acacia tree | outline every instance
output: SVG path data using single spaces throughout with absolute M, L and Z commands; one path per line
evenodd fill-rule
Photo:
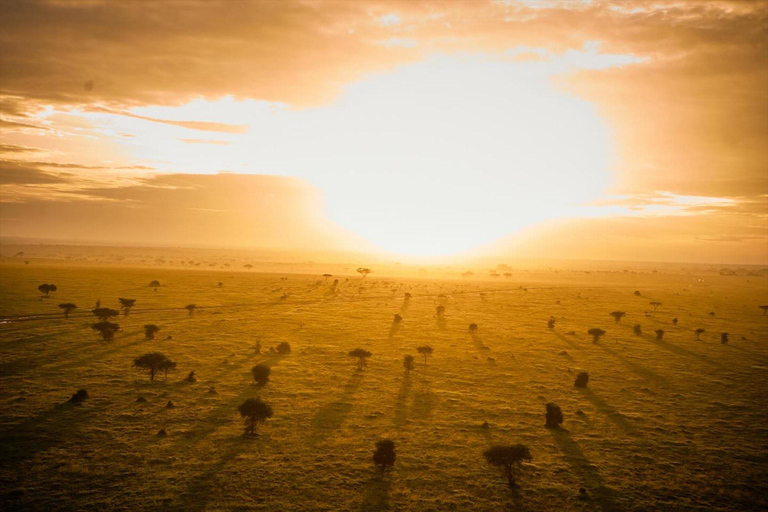
M 121 305 L 121 309 L 124 310 L 124 316 L 128 316 L 130 309 L 135 305 L 136 299 L 120 298 L 119 297 L 119 302 Z
M 188 310 L 188 316 L 194 316 L 194 311 L 196 310 L 197 306 L 194 304 L 188 304 L 186 307 L 185 305 L 185 309 Z
M 593 341 L 594 343 L 598 343 L 601 337 L 605 335 L 606 331 L 602 329 L 598 328 L 593 328 L 588 330 L 588 334 L 592 336 L 593 336 Z
M 161 286 L 160 282 L 158 280 L 154 280 L 150 282 L 149 287 L 153 288 L 154 292 L 157 292 L 157 288 Z
M 69 315 L 73 310 L 77 309 L 77 306 L 73 303 L 62 303 L 57 306 L 64 311 L 65 318 L 68 319 Z
M 253 265 L 251 264 L 245 264 L 244 267 L 245 268 L 249 271 L 253 268 Z
M 475 323 L 470 323 L 468 329 L 469 332 L 472 333 L 476 332 L 478 329 L 478 325 Z
M 105 307 L 97 307 L 92 310 L 92 312 L 101 322 L 105 322 L 109 320 L 109 318 L 119 316 L 119 311 L 111 308 Z
M 257 435 L 256 430 L 257 423 L 264 422 L 273 416 L 273 411 L 270 405 L 264 402 L 259 398 L 249 398 L 242 403 L 238 408 L 238 411 L 243 419 L 246 427 L 245 434 L 248 435 Z
M 47 297 L 48 297 L 50 292 L 54 292 L 57 291 L 57 286 L 54 284 L 42 284 L 38 286 L 38 290 L 42 293 Z
M 331 275 L 333 274 L 329 274 L 327 273 L 322 275 L 322 277 L 326 278 L 325 279 L 326 284 L 328 280 L 328 279 L 333 276 Z
M 701 328 L 697 328 L 695 331 L 696 340 L 699 341 L 700 339 L 700 335 L 705 332 L 705 329 Z
M 254 366 L 251 370 L 254 380 L 259 386 L 263 386 L 268 383 L 271 372 L 271 368 L 263 364 L 259 364 Z
M 150 377 L 150 381 L 154 381 L 155 376 L 158 371 L 164 371 L 166 374 L 169 369 L 175 368 L 176 364 L 169 359 L 163 354 L 159 352 L 149 352 L 137 358 L 133 361 L 133 366 L 140 369 L 148 372 Z
M 547 325 L 548 329 L 553 330 L 555 325 L 556 320 L 554 316 L 550 316 L 549 320 L 547 321 Z
M 407 376 L 414 368 L 414 357 L 411 355 L 405 355 L 403 361 L 403 367 L 405 368 L 406 374 Z
M 352 350 L 347 354 L 351 357 L 355 357 L 358 358 L 358 370 L 362 371 L 367 364 L 366 359 L 372 356 L 372 353 L 361 348 L 357 348 Z
M 395 447 L 395 443 L 391 440 L 385 439 L 376 442 L 375 446 L 376 448 L 373 454 L 373 460 L 374 464 L 380 467 L 382 471 L 385 471 L 387 466 L 393 466 L 396 458 Z
M 652 306 L 654 311 L 656 311 L 658 307 L 662 305 L 662 303 L 657 301 L 652 301 L 648 303 Z
M 729 333 L 725 332 L 721 333 L 721 343 L 724 344 L 728 344 L 729 340 Z
M 768 305 L 760 305 L 759 307 L 762 311 L 763 309 L 764 317 L 767 313 L 768 315 Z
M 619 323 L 621 319 L 625 316 L 626 316 L 626 313 L 622 311 L 614 311 L 609 314 L 614 318 L 615 322 L 615 323 Z
M 586 388 L 588 386 L 589 376 L 588 372 L 580 372 L 577 376 L 574 383 L 574 387 L 582 388 Z
M 642 328 L 640 324 L 636 324 L 635 326 L 634 324 L 633 330 L 634 334 L 638 336 L 642 335 Z
M 430 357 L 433 351 L 433 348 L 425 345 L 426 346 L 421 346 L 417 347 L 417 352 L 423 356 L 424 357 L 424 361 L 425 367 L 427 364 L 427 359 L 429 355 Z
M 97 331 L 101 336 L 104 341 L 112 341 L 116 332 L 119 331 L 120 327 L 117 323 L 114 323 L 106 321 L 102 321 L 96 323 L 91 326 L 93 330 Z
M 356 269 L 356 272 L 360 273 L 362 275 L 363 279 L 370 273 L 372 272 L 372 270 L 368 268 L 360 267 Z
M 558 428 L 562 424 L 564 420 L 561 408 L 557 404 L 553 403 L 546 403 L 546 427 L 551 428 Z
M 661 329 L 657 329 L 655 332 L 656 336 L 656 339 L 660 341 L 663 340 L 663 337 L 665 333 L 665 331 Z
M 153 324 L 148 324 L 144 325 L 144 330 L 146 339 L 150 340 L 155 338 L 155 336 L 160 330 L 158 326 Z
M 523 461 L 532 460 L 529 448 L 521 444 L 507 446 L 503 445 L 493 446 L 484 452 L 483 456 L 489 464 L 502 468 L 507 478 L 509 487 L 513 489 L 516 485 L 514 474 L 514 469 L 521 467 Z

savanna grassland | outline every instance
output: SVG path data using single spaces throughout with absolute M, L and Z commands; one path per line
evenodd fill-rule
M 0 324 L 1 496 L 4 510 L 366 510 L 765 510 L 768 504 L 768 321 L 758 306 L 768 303 L 768 278 L 753 275 L 723 276 L 713 272 L 514 272 L 510 278 L 474 279 L 389 278 L 376 272 L 363 279 L 358 274 L 326 278 L 314 275 L 73 265 L 61 262 L 7 260 L 0 265 Z M 534 459 L 518 472 L 519 489 L 509 490 L 502 472 L 486 463 L 481 453 L 492 444 L 528 444 Z M 118 296 L 137 299 L 129 315 L 114 319 L 122 328 L 109 343 L 92 330 L 94 304 L 118 308 Z M 274 407 L 274 417 L 258 427 L 259 436 L 246 436 L 236 407 L 249 397 L 259 397 Z M 154 381 L 131 365 L 135 357 L 158 350 L 177 363 L 176 369 Z M 396 441 L 397 463 L 383 474 L 370 460 L 375 442 L 384 437 Z M 545 403 L 557 402 L 566 417 L 562 429 L 544 428 Z M 256 386 L 249 370 L 260 362 L 272 368 L 270 383 Z M 348 352 L 358 346 L 373 353 L 362 372 Z M 591 375 L 587 389 L 574 388 L 574 376 L 583 369 Z M 416 369 L 406 377 L 402 363 L 404 354 L 416 355 Z M 91 396 L 80 406 L 66 402 L 81 387 Z M 36 288 L 42 283 L 55 283 L 58 289 L 47 299 Z M 145 339 L 143 325 L 156 324 L 161 329 L 154 340 Z M 57 305 L 66 301 L 79 306 L 66 320 Z M 268 351 L 283 340 L 293 347 L 287 356 Z M 415 349 L 422 344 L 434 347 L 426 365 Z M 595 326 L 608 332 L 597 344 L 586 331 Z M 628 313 L 618 324 L 608 314 L 616 309 Z M 183 307 L 191 302 L 199 306 L 192 317 Z M 444 319 L 436 317 L 436 305 L 445 305 Z M 728 345 L 719 342 L 722 331 L 731 334 Z M 633 334 L 633 325 L 641 323 L 643 335 Z M 193 369 L 198 382 L 184 381 Z M 147 285 L 160 280 L 157 292 Z M 662 303 L 654 313 L 650 301 Z M 652 333 L 664 329 L 662 341 Z M 706 329 L 697 341 L 694 330 Z

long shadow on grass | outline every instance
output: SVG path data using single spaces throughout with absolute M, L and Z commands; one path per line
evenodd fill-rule
M 554 333 L 557 338 L 564 342 L 573 349 L 578 350 L 580 350 L 580 347 L 570 339 L 564 336 L 558 332 L 553 330 L 552 332 Z
M 656 383 L 666 387 L 672 387 L 668 379 L 649 369 L 632 361 L 602 344 L 597 344 L 598 347 L 618 360 L 626 366 L 631 371 L 637 375 L 645 379 Z
M 642 338 L 663 348 L 681 356 L 693 358 L 702 362 L 716 367 L 723 370 L 725 366 L 718 362 L 713 360 L 706 356 L 683 348 L 663 340 L 659 340 L 643 333 Z
M 404 377 L 396 398 L 393 421 L 396 426 L 401 427 L 408 421 L 407 401 L 411 392 L 412 380 L 410 373 L 408 373 Z
M 106 405 L 99 405 L 95 406 L 88 404 L 80 406 L 68 403 L 61 403 L 37 415 L 27 419 L 21 423 L 0 432 L 0 460 L 3 465 L 13 465 L 33 457 L 36 453 L 45 451 L 61 443 L 67 438 L 73 439 L 77 437 L 81 427 L 96 417 L 99 413 L 105 409 Z
M 598 411 L 603 414 L 612 422 L 624 430 L 628 434 L 635 437 L 640 437 L 641 435 L 639 431 L 628 421 L 626 417 L 609 404 L 603 399 L 595 394 L 590 388 L 577 388 L 580 393 L 589 401 L 593 404 Z
M 391 486 L 390 475 L 376 469 L 376 474 L 363 484 L 365 491 L 361 508 L 362 512 L 375 511 L 390 510 L 389 495 L 389 491 Z
M 597 469 L 588 459 L 567 430 L 559 428 L 547 429 L 563 454 L 566 461 L 581 480 L 584 487 L 588 489 L 592 498 L 599 506 L 601 510 L 608 512 L 620 512 L 624 510 L 616 501 L 621 497 L 619 493 L 605 484 Z
M 438 329 L 441 330 L 446 330 L 447 328 L 447 323 L 445 317 L 439 314 L 436 318 L 436 324 Z
M 319 409 L 311 421 L 312 433 L 310 436 L 310 442 L 314 444 L 324 440 L 340 429 L 346 420 L 353 407 L 353 398 L 355 393 L 363 381 L 364 373 L 358 371 L 350 377 L 345 385 L 342 393 L 333 401 L 325 405 Z
M 413 394 L 410 410 L 410 417 L 422 420 L 430 418 L 432 415 L 437 402 L 437 397 L 431 390 L 431 384 L 425 374 L 422 379 L 420 379 L 418 388 Z

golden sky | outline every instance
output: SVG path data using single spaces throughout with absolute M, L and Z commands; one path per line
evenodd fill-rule
M 198 1 L 2 0 L 0 14 L 0 236 L 154 244 L 381 251 L 414 256 L 469 254 L 499 257 L 551 257 L 768 264 L 768 2 L 363 1 Z

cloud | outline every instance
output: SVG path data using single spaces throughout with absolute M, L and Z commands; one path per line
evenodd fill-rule
M 31 164 L 6 160 L 0 160 L 0 185 L 35 185 L 65 183 L 66 181 L 61 175 L 49 173 L 42 170 Z
M 193 130 L 237 134 L 245 133 L 249 127 L 243 125 L 235 125 L 227 123 L 203 121 L 181 120 L 168 120 L 139 115 L 127 112 L 120 112 L 102 108 L 95 108 L 94 111 L 129 117 L 146 121 L 176 126 Z
M 6 144 L 0 144 L 0 153 L 24 153 L 41 151 L 41 149 L 32 147 L 14 145 Z

